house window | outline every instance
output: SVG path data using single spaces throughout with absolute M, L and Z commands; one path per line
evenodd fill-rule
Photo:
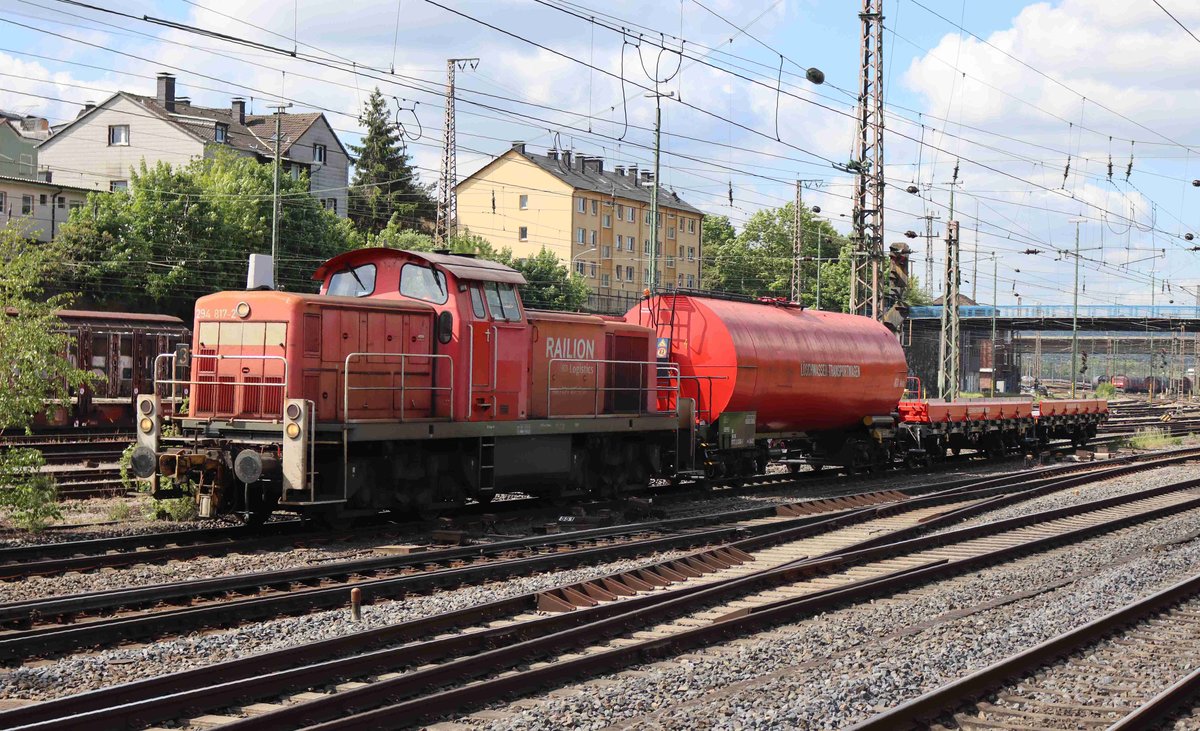
M 323 199 L 321 202 L 324 208 L 336 214 L 338 210 L 337 205 L 338 202 L 336 198 L 330 198 L 328 199 Z
M 696 219 L 688 219 L 688 234 L 695 234 L 695 227 Z
M 326 157 L 327 149 L 325 145 L 321 144 L 313 144 L 313 161 L 317 164 L 324 164 L 326 161 Z
M 651 251 L 650 243 L 650 239 L 645 239 L 643 246 L 643 255 L 649 255 Z
M 688 261 L 695 261 L 695 247 L 688 247 Z
M 590 243 L 594 248 L 597 244 L 597 230 L 590 230 Z
M 66 200 L 65 196 L 56 196 L 57 208 L 62 209 L 66 209 Z
M 687 282 L 687 288 L 694 288 L 694 275 L 688 274 L 686 278 Z
M 4 213 L 7 212 L 7 208 L 6 204 L 7 202 L 6 193 L 0 190 L 0 213 Z
M 612 219 L 611 214 L 603 214 L 602 223 L 603 228 L 611 228 L 612 224 Z
M 626 266 L 626 276 L 628 281 L 633 282 L 634 280 L 634 268 L 631 266 Z
M 111 146 L 126 146 L 130 145 L 129 125 L 110 125 L 108 128 L 108 144 Z
M 677 279 L 678 285 L 676 286 L 680 287 L 683 287 L 684 283 L 684 276 L 683 274 L 679 274 Z
M 597 274 L 597 265 L 593 262 L 590 266 L 590 277 L 595 278 Z
M 582 277 L 586 275 L 586 263 L 581 261 L 576 263 L 575 269 L 577 274 Z
M 675 239 L 676 230 L 675 227 L 668 227 L 668 232 L 667 239 Z
M 624 216 L 624 206 L 621 204 L 616 204 L 616 219 L 621 220 Z
M 580 226 L 577 230 L 577 243 L 581 245 L 586 244 L 586 229 Z
M 652 215 L 651 211 L 646 211 L 644 215 L 644 224 L 648 226 L 651 222 L 651 215 Z
M 216 124 L 214 131 L 214 141 L 217 143 L 225 143 L 227 140 L 227 125 L 221 124 Z
M 615 270 L 615 278 L 618 282 L 623 280 L 623 267 L 617 266 Z
M 527 227 L 523 226 L 519 228 L 519 241 L 528 241 L 528 231 Z
M 591 215 L 598 215 L 599 204 L 598 200 L 593 199 L 591 202 Z
M 635 215 L 636 211 L 631 205 L 628 209 L 628 222 L 635 222 Z
M 34 204 L 34 199 L 32 195 L 24 195 L 22 198 L 22 207 L 21 209 L 22 215 L 28 215 L 32 213 Z
M 114 180 L 110 182 L 110 192 L 123 191 L 128 190 L 128 180 Z
M 619 252 L 623 248 L 624 240 L 622 235 L 616 235 L 616 248 Z
M 604 287 L 610 286 L 610 274 L 605 273 L 600 276 L 601 282 L 601 286 L 606 286 Z
M 81 209 L 83 204 L 82 201 L 77 200 L 73 200 L 68 203 L 69 210 L 76 210 Z
M 602 257 L 605 259 L 612 259 L 611 246 L 604 246 L 602 249 Z
M 678 248 L 678 255 L 680 259 L 683 259 L 685 250 L 684 246 L 680 245 Z
M 580 197 L 576 199 L 577 203 L 577 211 L 580 213 L 586 213 L 587 209 L 587 202 L 585 198 Z
M 528 210 L 528 195 L 523 194 L 519 196 L 519 210 Z
M 43 207 L 47 205 L 48 199 L 48 195 L 44 193 L 39 195 L 39 205 Z

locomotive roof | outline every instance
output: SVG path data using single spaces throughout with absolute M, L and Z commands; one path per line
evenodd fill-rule
M 431 267 L 444 270 L 461 280 L 492 281 L 521 285 L 526 284 L 526 280 L 520 272 L 497 262 L 466 256 L 375 247 L 355 250 L 343 253 L 329 260 L 316 270 L 312 279 L 324 280 L 331 271 L 337 271 L 349 266 L 394 258 L 410 258 L 428 263 Z

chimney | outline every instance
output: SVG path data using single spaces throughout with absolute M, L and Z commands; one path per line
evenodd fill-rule
M 186 106 L 190 105 L 190 98 L 188 97 L 180 96 L 175 98 L 175 106 Z
M 638 169 L 636 164 L 628 166 L 627 170 L 627 174 L 632 177 L 632 183 L 636 186 L 638 183 Z
M 572 166 L 572 150 L 562 150 L 562 158 L 565 164 L 568 169 Z
M 615 166 L 614 169 L 615 174 L 621 176 L 626 176 L 626 171 L 625 167 L 621 166 Z
M 511 150 L 523 155 L 525 154 L 525 143 L 522 141 L 513 141 L 511 144 Z
M 549 159 L 557 161 L 559 157 L 559 149 L 552 148 L 547 150 L 546 156 Z
M 640 171 L 641 176 L 640 180 L 642 184 L 652 184 L 654 177 L 653 171 L 646 170 L 644 171 Z
M 78 116 L 81 116 L 89 112 L 96 107 L 95 101 L 89 100 L 85 101 L 84 105 Z
M 236 122 L 241 125 L 245 125 L 245 119 L 246 103 L 243 97 L 234 97 L 232 100 L 231 111 L 231 115 Z
M 175 112 L 175 79 L 173 75 L 165 72 L 160 72 L 157 77 L 157 90 L 156 101 L 161 105 L 169 112 Z

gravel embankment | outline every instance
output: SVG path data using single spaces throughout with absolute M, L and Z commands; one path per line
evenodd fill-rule
M 629 570 L 678 557 L 687 552 L 666 552 L 634 560 L 627 560 L 473 586 L 422 596 L 382 601 L 362 607 L 362 622 L 351 622 L 349 609 L 329 610 L 298 617 L 288 617 L 215 632 L 195 632 L 133 648 L 121 648 L 73 655 L 32 666 L 25 665 L 0 673 L 0 698 L 48 699 L 146 677 L 207 665 L 411 620 L 442 614 L 479 604 Z
M 1200 563 L 1200 511 L 1192 511 L 921 589 L 862 605 L 839 610 L 747 638 L 698 651 L 628 673 L 621 673 L 506 708 L 504 718 L 467 716 L 459 721 L 490 729 L 603 728 L 610 725 L 640 729 L 669 728 L 767 729 L 772 728 L 840 728 L 1097 617 L 1192 574 Z M 1155 475 L 1139 475 L 1124 479 L 1137 489 L 1168 481 Z M 1065 492 L 1060 504 L 1068 504 L 1079 496 Z

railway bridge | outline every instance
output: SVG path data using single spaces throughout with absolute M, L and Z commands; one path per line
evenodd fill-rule
M 1071 305 L 1028 305 L 1012 306 L 960 305 L 960 357 L 963 391 L 990 391 L 994 377 L 997 393 L 1018 393 L 1021 377 L 1069 379 L 1073 316 L 1076 311 Z M 1157 375 L 1170 382 L 1192 375 L 1200 348 L 1200 305 L 1091 305 L 1078 307 L 1078 340 L 1081 366 L 1087 366 L 1083 374 L 1088 380 L 1100 375 Z M 910 307 L 902 338 L 909 357 L 910 369 L 927 384 L 936 383 L 942 305 Z

